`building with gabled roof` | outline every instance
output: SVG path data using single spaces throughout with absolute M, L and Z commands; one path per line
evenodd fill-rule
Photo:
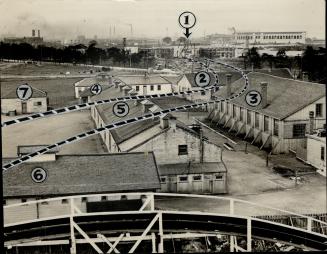
M 47 111 L 49 100 L 46 92 L 42 90 L 32 87 L 33 92 L 31 98 L 25 101 L 23 101 L 17 97 L 16 91 L 17 87 L 13 87 L 9 91 L 7 90 L 1 91 L 1 113 L 6 114 L 10 113 L 15 115 L 18 114 L 27 114 L 34 113 L 43 112 Z
M 261 149 L 265 148 L 275 153 L 288 153 L 290 150 L 295 151 L 298 144 L 304 141 L 305 134 L 309 132 L 309 112 L 314 111 L 314 129 L 322 128 L 326 121 L 325 102 L 325 85 L 321 84 L 290 79 L 274 76 L 267 74 L 255 72 L 248 73 L 250 86 L 247 91 L 255 90 L 261 93 L 262 101 L 260 105 L 256 107 L 251 107 L 246 103 L 245 98 L 247 92 L 229 102 L 222 102 L 214 104 L 210 108 L 209 119 L 215 123 L 229 129 L 229 132 L 233 132 L 237 135 L 243 135 L 245 139 L 251 140 L 251 142 L 259 145 Z M 213 95 L 215 99 L 228 97 L 241 91 L 244 85 L 244 80 L 240 79 L 232 83 L 228 84 Z

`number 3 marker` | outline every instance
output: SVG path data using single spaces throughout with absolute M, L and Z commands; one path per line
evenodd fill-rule
M 246 102 L 248 105 L 253 107 L 258 106 L 261 102 L 262 98 L 261 94 L 257 91 L 254 90 L 249 92 L 246 95 Z

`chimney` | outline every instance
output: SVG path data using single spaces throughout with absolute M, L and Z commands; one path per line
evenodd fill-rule
M 310 135 L 314 134 L 314 111 L 310 111 L 309 114 L 309 133 Z
M 133 89 L 128 86 L 124 86 L 122 89 L 125 96 L 128 96 L 129 95 L 128 92 Z
M 35 30 L 33 28 L 32 33 L 32 37 L 35 37 Z
M 161 129 L 165 129 L 169 127 L 169 118 L 168 114 L 163 114 L 165 115 L 160 116 L 160 127 Z
M 38 30 L 38 37 L 40 38 L 41 37 L 40 34 L 40 30 Z
M 111 75 L 109 75 L 108 78 L 108 84 L 111 85 L 113 84 L 113 80 Z
M 200 163 L 203 163 L 204 159 L 204 144 L 203 135 L 203 131 L 201 127 L 199 130 L 200 145 L 199 150 L 200 148 Z
M 308 72 L 302 72 L 302 80 L 308 82 L 309 80 L 308 76 Z
M 150 101 L 146 100 L 142 100 L 144 101 L 141 101 L 142 106 L 143 104 L 142 111 L 143 114 L 148 112 L 151 110 L 149 110 L 154 104 Z
M 231 79 L 232 75 L 230 74 L 226 74 L 226 89 L 227 97 L 230 97 L 231 95 Z
M 262 82 L 260 83 L 261 91 L 262 100 L 261 103 L 261 108 L 265 108 L 266 107 L 268 103 L 267 101 L 267 97 L 268 83 L 266 82 Z
M 144 77 L 146 79 L 150 78 L 149 77 L 149 73 L 147 72 L 145 72 Z
M 124 91 L 122 90 L 125 85 L 124 83 L 120 83 L 119 86 L 120 92 Z
M 170 116 L 169 120 L 169 124 L 172 130 L 175 132 L 176 128 L 176 117 L 172 116 Z
M 117 88 L 118 88 L 120 83 L 121 82 L 117 81 L 112 82 L 114 83 L 114 87 Z

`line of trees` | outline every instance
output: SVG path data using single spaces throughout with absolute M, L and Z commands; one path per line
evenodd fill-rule
M 104 48 L 97 47 L 96 41 L 91 41 L 88 46 L 82 45 L 84 44 L 72 45 L 61 48 L 57 48 L 43 45 L 33 46 L 27 43 L 13 44 L 0 42 L 0 59 L 30 60 L 35 61 L 48 61 L 61 63 L 63 62 L 87 64 L 97 64 L 110 65 L 110 64 L 122 66 L 140 67 L 144 65 L 149 65 L 152 59 L 148 57 L 146 52 L 142 51 L 137 53 L 131 53 L 123 49 L 114 47 Z
M 244 69 L 254 68 L 259 69 L 264 67 L 277 68 L 289 68 L 292 72 L 292 70 L 296 70 L 298 74 L 298 78 L 301 78 L 303 72 L 307 72 L 310 81 L 322 83 L 326 83 L 326 73 L 327 71 L 325 63 L 326 61 L 326 48 L 321 48 L 315 49 L 311 46 L 307 46 L 302 55 L 291 57 L 287 56 L 285 49 L 281 49 L 277 52 L 276 56 L 270 55 L 265 53 L 260 56 L 256 48 L 254 47 L 248 50 L 248 52 L 242 57 L 244 62 Z

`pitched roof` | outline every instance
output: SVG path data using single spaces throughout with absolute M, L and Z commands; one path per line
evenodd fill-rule
M 160 188 L 159 176 L 155 158 L 152 152 L 147 153 L 132 153 L 81 155 L 57 155 L 56 161 L 33 162 L 23 164 L 12 170 L 7 171 L 3 173 L 3 193 L 4 197 L 42 196 L 63 195 L 128 191 L 154 190 Z M 47 179 L 41 183 L 35 183 L 31 177 L 31 171 L 36 167 L 41 167 L 47 171 Z
M 90 88 L 88 88 L 86 89 L 79 94 L 80 97 L 84 97 L 93 96 L 95 95 L 90 91 Z M 114 85 L 110 85 L 106 84 L 105 85 L 101 85 L 102 87 L 102 92 L 107 89 L 113 86 Z
M 267 98 L 268 104 L 265 108 L 261 109 L 260 107 L 255 108 L 249 107 L 245 101 L 246 93 L 235 99 L 232 102 L 243 107 L 247 108 L 278 119 L 283 119 L 307 106 L 317 100 L 325 96 L 325 85 L 311 82 L 306 82 L 283 78 L 261 73 L 253 72 L 248 74 L 250 86 L 248 91 L 253 90 L 261 91 L 260 84 L 262 82 L 267 82 L 268 84 Z M 244 80 L 241 79 L 231 84 L 231 90 L 234 94 L 240 91 L 244 84 Z M 223 87 L 214 95 L 220 97 L 226 97 L 226 87 Z
M 280 68 L 276 69 L 256 69 L 255 72 L 270 74 L 271 75 L 280 77 L 292 79 L 293 77 L 289 69 L 287 68 Z
M 17 148 L 17 155 L 21 155 L 20 154 L 24 155 L 28 154 L 33 153 L 44 148 L 48 146 L 49 145 L 19 145 Z M 57 147 L 45 153 L 46 154 L 50 154 L 59 152 L 59 148 Z
M 169 164 L 161 165 L 157 166 L 159 167 L 160 176 L 167 175 L 174 175 L 193 174 L 214 173 L 228 172 L 225 166 L 222 162 L 207 162 L 205 163 L 189 163 L 191 164 L 185 163 Z
M 223 85 L 226 84 L 226 74 L 230 74 L 231 76 L 231 82 L 233 82 L 241 78 L 242 77 L 240 73 L 236 72 L 217 72 L 219 83 Z M 185 76 L 188 80 L 192 87 L 199 87 L 199 86 L 195 84 L 195 75 L 198 73 L 196 72 L 192 73 L 188 73 L 184 74 Z M 210 77 L 210 81 L 209 86 L 210 86 L 214 85 L 215 81 L 215 79 L 214 75 L 210 72 L 209 73 Z
M 119 76 L 115 77 L 115 78 L 120 80 L 127 85 L 144 85 L 163 84 L 170 84 L 170 82 L 164 78 L 160 76 L 156 75 L 148 75 L 146 78 L 145 75 L 129 75 L 127 76 Z
M 16 91 L 18 86 L 14 87 L 11 87 L 13 88 L 9 90 L 11 91 L 6 91 L 8 92 L 3 94 L 1 91 L 1 98 L 4 99 L 17 99 L 17 95 Z M 31 98 L 42 98 L 47 97 L 47 93 L 44 91 L 31 86 L 33 92 Z
M 100 84 L 101 85 L 109 85 L 109 83 L 108 79 L 100 77 L 101 76 L 95 76 L 97 77 L 93 77 L 85 78 L 75 83 L 75 87 L 89 87 L 96 83 Z

